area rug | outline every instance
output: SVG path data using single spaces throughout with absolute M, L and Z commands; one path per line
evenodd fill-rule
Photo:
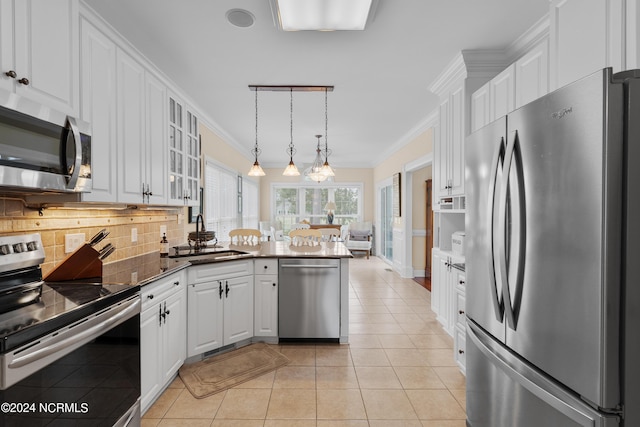
M 288 358 L 264 343 L 256 343 L 229 352 L 214 356 L 199 362 L 184 366 L 179 370 L 179 374 L 185 385 L 194 397 L 203 398 L 227 389 L 272 371 L 291 362 Z

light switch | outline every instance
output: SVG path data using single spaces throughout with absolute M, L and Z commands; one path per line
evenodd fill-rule
M 138 238 L 137 228 L 132 228 L 131 233 L 131 242 L 137 242 Z

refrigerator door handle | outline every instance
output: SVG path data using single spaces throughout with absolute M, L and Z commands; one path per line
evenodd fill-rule
M 499 144 L 496 148 L 491 163 L 491 172 L 489 185 L 488 204 L 488 227 L 490 239 L 492 257 L 492 261 L 490 267 L 490 276 L 493 282 L 490 286 L 495 317 L 501 323 L 504 317 L 504 306 L 502 296 L 502 292 L 498 292 L 498 282 L 500 281 L 501 287 L 505 286 L 505 282 L 495 274 L 499 269 L 499 264 L 497 261 L 499 257 L 498 245 L 496 243 L 494 225 L 494 221 L 496 213 L 495 206 L 496 190 L 498 186 L 498 173 L 501 169 L 501 166 L 504 161 L 505 149 L 505 142 L 502 136 Z
M 525 245 L 525 226 L 526 222 L 524 200 L 524 194 L 521 161 L 515 161 L 515 169 L 517 177 L 516 182 L 510 183 L 510 177 L 511 167 L 514 162 L 514 158 L 520 154 L 516 151 L 518 144 L 518 130 L 511 132 L 506 151 L 502 174 L 503 178 L 500 196 L 498 225 L 500 234 L 499 241 L 499 268 L 502 285 L 505 313 L 509 327 L 516 331 L 517 325 L 517 316 L 511 292 L 507 262 L 507 237 L 511 244 L 517 244 L 517 257 L 510 260 L 510 264 L 516 268 L 516 279 L 514 285 L 518 288 L 522 287 L 522 270 Z M 510 208 L 514 213 L 511 217 L 517 220 L 516 226 L 510 228 L 512 233 L 507 236 L 507 202 L 509 198 L 509 184 L 516 184 L 517 188 L 517 198 L 516 202 L 509 200 Z M 517 288 L 515 295 L 522 295 L 521 289 Z

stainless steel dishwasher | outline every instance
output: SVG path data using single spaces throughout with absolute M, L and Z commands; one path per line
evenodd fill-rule
M 339 339 L 340 335 L 340 261 L 336 259 L 312 258 L 282 258 L 279 262 L 279 309 L 278 334 L 280 339 Z

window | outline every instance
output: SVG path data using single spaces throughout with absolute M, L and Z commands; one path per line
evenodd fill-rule
M 242 181 L 237 172 L 230 170 L 208 158 L 205 163 L 205 195 L 204 199 L 205 213 L 205 226 L 207 230 L 216 231 L 216 237 L 222 241 L 228 240 L 229 231 L 236 228 L 258 228 L 259 189 L 257 184 L 249 180 Z
M 336 203 L 336 209 L 334 213 L 334 224 L 347 224 L 353 222 L 361 221 L 362 215 L 362 184 L 339 184 L 319 186 L 311 186 L 284 184 L 274 184 L 272 188 L 272 204 L 273 220 L 285 234 L 289 232 L 292 225 L 303 220 L 316 224 L 327 224 L 327 213 L 324 208 L 327 202 L 331 200 Z
M 251 228 L 258 229 L 259 221 L 259 189 L 257 183 L 246 178 L 243 182 L 241 194 L 242 200 L 242 228 Z

